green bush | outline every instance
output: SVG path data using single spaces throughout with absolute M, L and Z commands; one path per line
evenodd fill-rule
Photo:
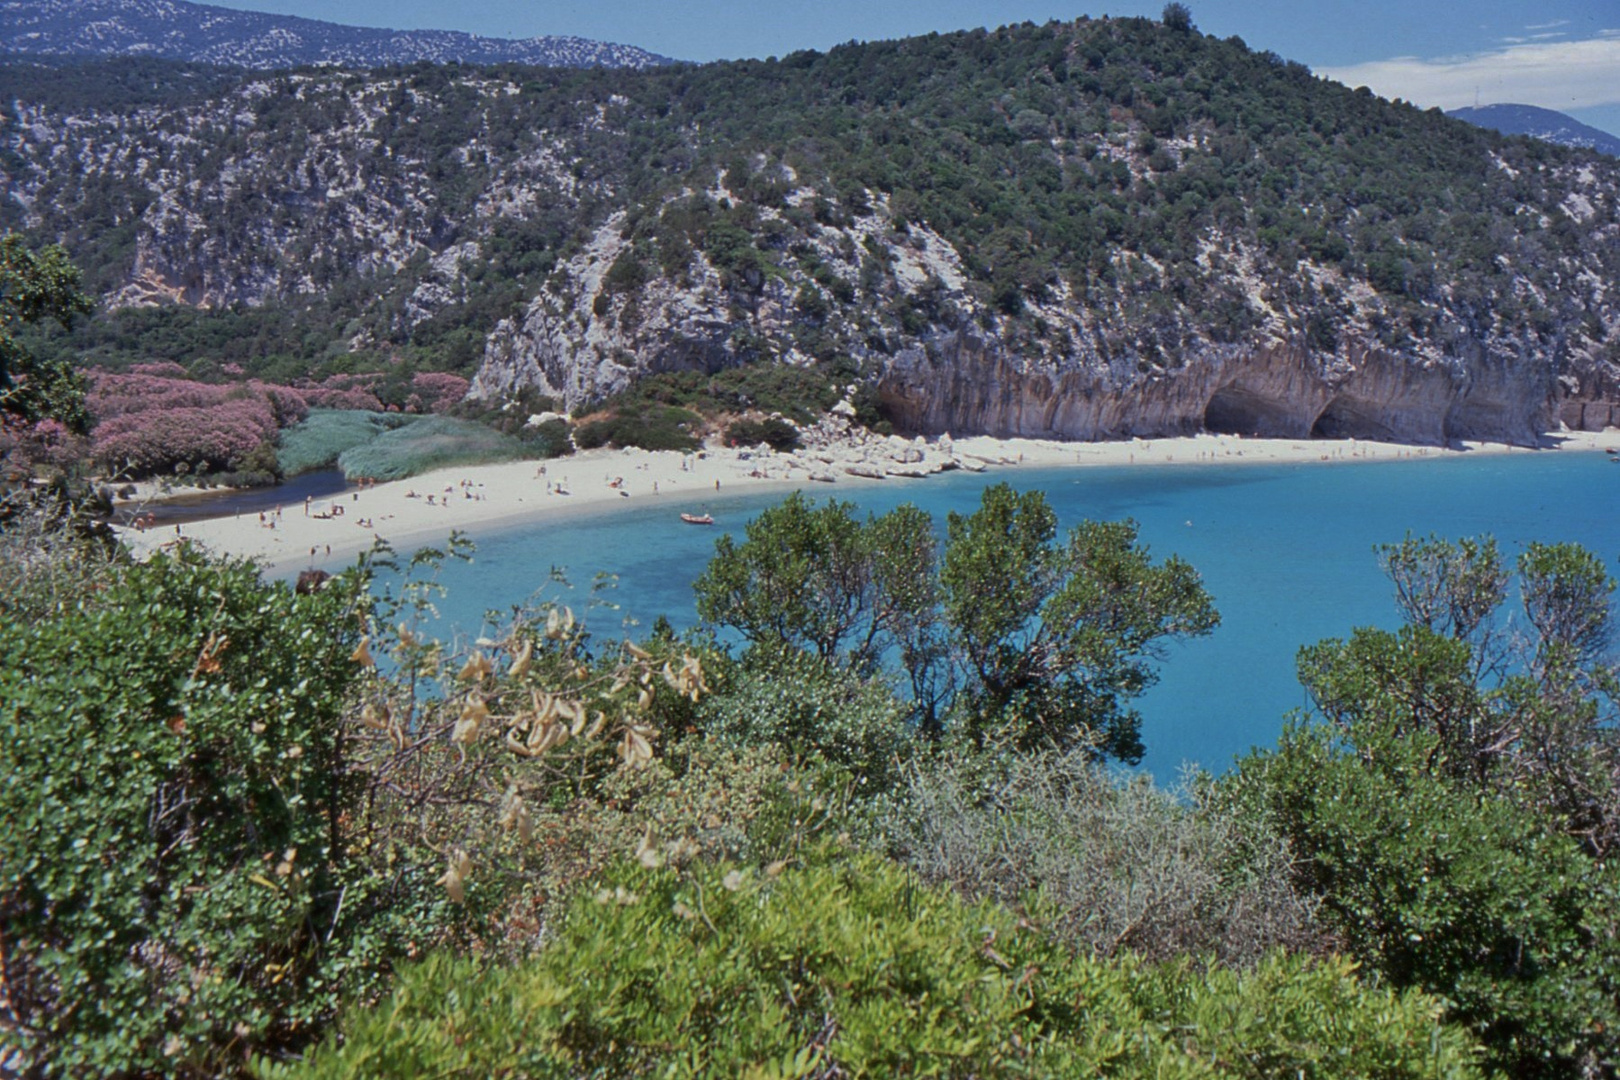
M 833 371 L 767 363 L 754 363 L 709 374 L 699 371 L 663 372 L 644 377 L 619 394 L 602 402 L 600 407 L 608 412 L 634 414 L 652 405 L 674 405 L 705 416 L 754 410 L 780 414 L 797 423 L 811 423 L 839 400 L 840 391 Z
M 395 996 L 378 1008 L 351 1014 L 343 1046 L 325 1043 L 302 1066 L 261 1069 L 264 1077 L 439 1076 L 778 1076 L 1296 1077 L 1335 1080 L 1478 1076 L 1466 1035 L 1436 1025 L 1437 1002 L 1415 992 L 1399 994 L 1361 987 L 1350 964 L 1272 956 L 1247 975 L 1185 963 L 1155 969 L 1131 957 L 1102 961 L 1074 955 L 993 904 L 970 905 L 881 859 L 854 858 L 801 868 L 697 864 L 686 870 L 626 866 L 574 901 L 549 947 L 524 965 L 488 968 L 440 955 L 406 973 Z
M 1238 783 L 1252 785 L 1300 857 L 1303 883 L 1322 896 L 1321 917 L 1350 953 L 1394 986 L 1424 988 L 1449 1000 L 1449 1018 L 1474 1030 L 1490 1052 L 1490 1063 L 1510 1076 L 1546 1078 L 1606 1074 L 1620 1058 L 1614 1032 L 1620 1031 L 1620 948 L 1616 944 L 1620 875 L 1609 865 L 1591 860 L 1544 819 L 1507 799 L 1482 798 L 1430 771 L 1442 748 L 1433 734 L 1405 738 L 1382 733 L 1339 746 L 1326 728 L 1297 726 L 1288 729 L 1277 751 L 1244 761 Z
M 694 451 L 701 445 L 694 432 L 702 421 L 697 415 L 683 408 L 649 404 L 632 411 L 623 411 L 609 417 L 581 424 L 574 429 L 574 444 L 581 449 L 592 449 L 608 445 L 623 448 L 635 447 L 648 450 Z
M 339 455 L 337 463 L 347 476 L 383 480 L 400 479 L 445 467 L 527 459 L 533 452 L 517 438 L 500 434 L 483 425 L 434 415 L 385 432 L 365 444 L 352 447 Z
M 301 597 L 283 585 L 263 585 L 251 563 L 214 563 L 187 545 L 144 564 L 107 572 L 100 589 L 44 619 L 0 619 L 0 821 L 0 946 L 23 1053 L 45 1075 L 178 1075 L 219 1071 L 250 1050 L 298 1045 L 335 1005 L 345 975 L 365 948 L 351 932 L 369 909 L 368 884 L 346 857 L 346 816 L 355 808 L 337 717 L 352 678 L 356 593 L 350 581 Z
M 1605 662 L 1615 585 L 1600 559 L 1575 545 L 1531 543 L 1516 564 L 1525 622 L 1509 626 L 1500 611 L 1514 577 L 1491 542 L 1409 538 L 1380 552 L 1408 625 L 1394 631 L 1358 627 L 1348 639 L 1324 641 L 1299 652 L 1299 675 L 1324 723 L 1291 725 L 1275 750 L 1248 758 L 1228 784 L 1257 812 L 1268 815 L 1299 857 L 1299 880 L 1321 898 L 1320 915 L 1351 953 L 1391 985 L 1421 988 L 1446 998 L 1450 1017 L 1477 1032 L 1494 1068 L 1518 1078 L 1613 1074 L 1620 1062 L 1620 874 L 1608 856 L 1620 831 L 1615 795 L 1620 759 L 1613 733 L 1616 671 Z
M 537 458 L 552 459 L 568 455 L 574 448 L 570 426 L 563 419 L 552 419 L 533 427 L 526 427 L 518 434 L 522 441 L 531 448 Z
M 726 441 L 735 446 L 750 446 L 763 444 L 778 452 L 787 452 L 800 448 L 799 431 L 791 424 L 777 417 L 770 417 L 763 420 L 737 420 L 726 428 Z
M 704 701 L 694 720 L 700 729 L 722 744 L 744 747 L 778 747 L 799 761 L 829 763 L 850 776 L 857 795 L 869 796 L 893 791 L 904 763 L 910 759 L 914 739 L 906 723 L 907 708 L 880 683 L 863 680 L 803 656 L 797 662 L 787 658 L 740 673 L 722 692 Z

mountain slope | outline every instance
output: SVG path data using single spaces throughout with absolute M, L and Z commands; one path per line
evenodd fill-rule
M 417 62 L 514 63 L 575 67 L 644 67 L 668 62 L 642 49 L 558 35 L 510 41 L 448 31 L 400 31 L 360 28 L 301 18 L 235 10 L 174 0 L 0 0 L 0 51 L 41 56 L 141 56 L 260 69 L 277 69 L 325 63 L 360 68 Z
M 0 70 L 0 88 L 12 101 L 3 214 L 38 237 L 62 238 L 118 313 L 85 327 L 71 344 L 111 363 L 162 356 L 207 369 L 231 362 L 278 377 L 361 364 L 352 353 L 462 369 L 488 398 L 535 391 L 575 408 L 611 395 L 646 373 L 786 362 L 869 384 L 901 428 L 1089 438 L 1197 430 L 1530 442 L 1559 419 L 1602 427 L 1620 406 L 1620 313 L 1607 283 L 1620 278 L 1620 171 L 1610 158 L 1524 141 L 1333 85 L 1269 53 L 1132 18 L 1006 28 L 794 54 L 777 61 L 626 71 L 419 68 L 250 78 L 171 106 L 125 104 L 129 71 L 104 65 L 52 83 L 33 69 Z
M 1582 123 L 1560 112 L 1533 106 L 1517 104 L 1495 104 L 1487 106 L 1449 110 L 1447 115 L 1506 134 L 1526 135 L 1559 145 L 1593 149 L 1612 156 L 1620 156 L 1620 137 Z

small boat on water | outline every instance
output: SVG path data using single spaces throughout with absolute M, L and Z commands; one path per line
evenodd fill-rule
M 680 517 L 682 521 L 688 524 L 699 525 L 712 525 L 714 522 L 712 515 L 706 513 L 701 515 L 697 515 L 688 513 L 681 513 Z

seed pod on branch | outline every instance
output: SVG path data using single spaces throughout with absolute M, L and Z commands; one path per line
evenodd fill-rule
M 481 651 L 475 651 L 467 660 L 458 673 L 458 678 L 463 681 L 477 683 L 492 672 L 493 665 L 489 658 Z
M 475 692 L 468 694 L 458 719 L 453 729 L 451 738 L 454 743 L 469 743 L 475 740 L 483 723 L 491 715 L 483 698 Z
M 464 849 L 456 848 L 449 857 L 447 871 L 435 882 L 445 888 L 451 900 L 458 905 L 465 902 L 465 882 L 471 871 L 471 861 Z

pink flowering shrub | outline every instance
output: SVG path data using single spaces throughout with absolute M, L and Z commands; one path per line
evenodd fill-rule
M 319 383 L 288 386 L 252 380 L 245 383 L 217 384 L 192 380 L 178 363 L 135 364 L 123 373 L 93 372 L 86 402 L 93 420 L 91 454 L 108 470 L 134 476 L 173 472 L 182 463 L 195 472 L 238 470 L 249 452 L 275 442 L 278 432 L 304 419 L 312 408 L 397 412 L 403 399 L 409 412 L 445 412 L 466 396 L 469 381 L 449 373 L 418 373 L 411 379 L 407 394 L 403 380 L 381 372 L 331 375 Z
M 183 366 L 174 361 L 162 361 L 131 365 L 128 370 L 130 374 L 151 376 L 157 378 L 189 380 L 189 374 Z
M 184 407 L 122 414 L 98 425 L 93 433 L 95 457 L 107 467 L 137 476 L 170 471 L 183 462 L 199 473 L 233 468 L 260 444 L 274 440 L 278 431 L 273 410 L 263 397 L 241 397 L 208 407 Z
M 302 420 L 307 416 L 310 406 L 304 392 L 294 388 L 277 384 L 265 383 L 254 380 L 248 384 L 250 389 L 264 396 L 272 408 L 279 428 L 285 428 Z
M 384 405 L 375 392 L 375 385 L 385 377 L 378 373 L 362 374 L 340 374 L 330 376 L 317 386 L 301 386 L 298 391 L 307 403 L 308 407 L 332 409 L 382 411 Z
M 30 422 L 22 418 L 0 414 L 0 459 L 10 466 L 25 470 L 35 465 L 49 465 L 67 469 L 84 457 L 84 440 L 59 421 L 47 418 L 36 422 Z
M 337 389 L 324 387 L 306 387 L 300 390 L 309 407 L 330 409 L 353 410 L 382 411 L 383 405 L 374 393 L 363 389 Z
M 207 472 L 236 468 L 247 454 L 264 443 L 274 441 L 280 428 L 303 418 L 309 407 L 301 393 L 275 384 L 217 385 L 190 380 L 177 364 L 136 365 L 126 373 L 94 373 L 86 403 L 96 424 L 91 433 L 93 457 L 105 468 L 126 475 L 139 476 L 172 471 L 183 462 L 192 471 Z
M 469 380 L 450 373 L 424 372 L 413 376 L 411 383 L 412 397 L 421 403 L 418 407 L 437 413 L 447 412 L 456 404 L 464 399 L 470 386 Z
M 234 392 L 240 392 L 236 387 L 207 384 L 185 379 L 132 371 L 128 374 L 96 373 L 92 375 L 86 404 L 95 421 L 103 422 L 129 414 L 186 408 L 208 408 L 222 403 Z M 160 365 L 141 365 L 146 368 Z

